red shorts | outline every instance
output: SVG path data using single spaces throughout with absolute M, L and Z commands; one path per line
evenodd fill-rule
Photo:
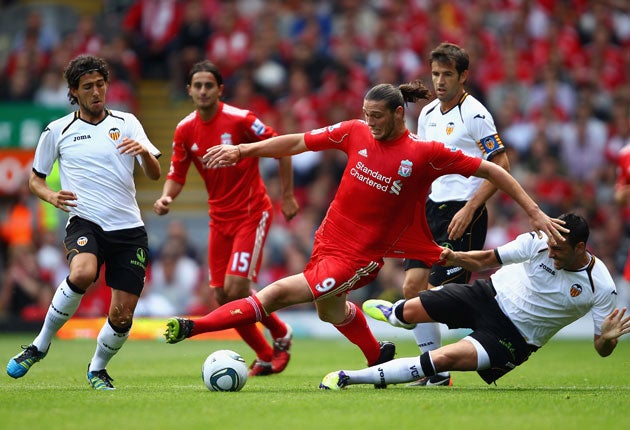
M 259 270 L 262 262 L 263 250 L 273 217 L 271 210 L 261 211 L 257 216 L 251 216 L 246 220 L 233 223 L 216 223 L 210 222 L 210 231 L 208 241 L 208 259 L 210 286 L 216 288 L 223 288 L 226 274 L 245 277 L 256 283 Z
M 359 259 L 340 252 L 331 252 L 328 248 L 323 253 L 323 246 L 316 241 L 311 257 L 303 273 L 313 294 L 314 300 L 321 298 L 340 295 L 365 286 L 375 279 L 383 264 L 383 258 L 365 259 Z

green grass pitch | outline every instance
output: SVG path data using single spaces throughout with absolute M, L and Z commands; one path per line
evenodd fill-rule
M 96 346 L 93 340 L 55 340 L 47 357 L 33 367 L 25 377 L 15 381 L 4 373 L 0 379 L 0 429 L 35 428 L 48 430 L 59 429 L 152 429 L 387 429 L 555 429 L 627 428 L 630 422 L 630 341 L 622 340 L 613 355 L 603 360 L 596 353 L 590 340 L 555 340 L 532 356 L 529 361 L 500 380 L 497 385 L 487 385 L 473 372 L 455 372 L 453 387 L 420 388 L 398 385 L 376 391 L 371 385 L 358 385 L 339 392 L 318 390 L 320 379 L 331 370 L 363 368 L 363 359 L 357 348 L 342 339 L 298 339 L 294 340 L 291 363 L 282 374 L 249 379 L 243 390 L 235 393 L 210 392 L 203 384 L 200 374 L 201 365 L 208 354 L 217 349 L 234 349 L 249 362 L 254 358 L 252 351 L 241 341 L 186 341 L 172 346 L 158 341 L 130 340 L 107 368 L 118 390 L 109 392 L 95 392 L 88 385 L 84 372 Z M 32 334 L 4 335 L 0 335 L 0 349 L 4 363 L 32 338 Z M 417 355 L 416 347 L 409 337 L 401 336 L 396 341 L 399 356 Z

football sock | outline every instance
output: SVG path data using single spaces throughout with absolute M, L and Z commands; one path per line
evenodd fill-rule
M 422 352 L 433 350 L 441 347 L 441 334 L 440 332 L 439 323 L 418 323 L 412 331 L 414 337 L 418 346 Z
M 268 329 L 273 339 L 282 338 L 288 333 L 287 325 L 275 314 L 277 313 L 273 313 L 265 317 L 264 315 L 260 322 Z
M 363 313 L 351 302 L 347 302 L 349 313 L 345 320 L 341 323 L 333 326 L 340 332 L 351 342 L 360 348 L 367 360 L 368 365 L 377 361 L 380 355 L 380 345 L 368 326 L 367 321 Z
M 424 376 L 418 357 L 406 357 L 396 359 L 377 365 L 360 370 L 350 371 L 344 370 L 343 372 L 350 377 L 348 384 L 376 384 L 381 383 L 394 384 L 414 381 Z
M 235 329 L 243 340 L 255 351 L 258 358 L 263 361 L 267 362 L 271 362 L 273 355 L 273 349 L 263 334 L 255 324 L 247 324 L 241 326 L 235 327 Z
M 288 331 L 287 327 L 284 323 L 274 312 L 269 315 L 263 315 L 261 322 L 269 331 L 273 339 L 282 338 L 286 335 Z M 251 294 L 254 295 L 258 292 L 254 289 L 251 289 Z
M 442 345 L 442 341 L 439 323 L 421 323 L 416 325 L 416 326 L 412 331 L 417 344 L 420 349 L 421 353 L 431 351 L 440 348 Z M 448 376 L 450 372 L 441 372 L 440 375 L 444 376 Z
M 94 371 L 105 369 L 111 359 L 120 349 L 128 338 L 130 331 L 130 327 L 125 329 L 117 328 L 113 326 L 108 318 L 97 337 L 97 344 L 95 352 L 91 360 L 89 370 Z
M 78 308 L 83 296 L 76 287 L 72 288 L 70 282 L 67 277 L 60 284 L 56 290 L 48 309 L 42 328 L 40 332 L 33 342 L 39 351 L 47 351 L 52 339 L 57 332 L 74 314 Z
M 396 327 L 401 327 L 410 323 L 404 319 L 404 305 L 406 301 L 405 299 L 401 299 L 393 304 L 393 312 L 389 315 L 388 319 L 391 324 Z
M 250 296 L 245 298 L 234 300 L 219 307 L 205 316 L 197 319 L 193 319 L 194 326 L 191 332 L 191 336 L 207 332 L 219 331 L 260 321 L 265 314 L 265 312 L 260 302 L 256 296 Z

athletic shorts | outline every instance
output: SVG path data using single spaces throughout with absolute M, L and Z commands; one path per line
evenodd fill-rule
M 435 242 L 442 247 L 447 247 L 456 251 L 481 250 L 485 244 L 488 222 L 488 214 L 485 206 L 478 208 L 462 237 L 456 240 L 449 240 L 447 229 L 454 216 L 466 203 L 465 201 L 450 201 L 437 203 L 427 199 L 426 210 L 427 221 Z M 431 272 L 429 280 L 430 284 L 436 286 L 448 283 L 468 283 L 471 277 L 471 272 L 466 270 L 459 266 L 447 266 L 436 264 L 431 267 Z M 405 259 L 403 266 L 405 271 L 411 268 L 426 267 L 426 265 L 419 260 Z
M 347 254 L 332 252 L 316 240 L 311 257 L 305 268 L 303 273 L 309 285 L 315 300 L 332 296 L 337 296 L 365 286 L 374 280 L 383 265 L 383 259 L 373 259 L 375 260 L 353 258 Z
M 210 223 L 208 242 L 208 262 L 210 282 L 210 286 L 214 288 L 223 288 L 226 275 L 233 275 L 247 278 L 256 283 L 262 261 L 263 250 L 273 217 L 271 210 L 260 211 L 257 216 L 250 216 L 247 220 L 237 223 Z
M 90 221 L 74 216 L 70 220 L 66 228 L 66 236 L 64 240 L 67 258 L 69 263 L 74 256 L 80 253 L 90 253 L 96 255 L 98 264 L 95 280 L 98 279 L 101 266 L 105 263 L 105 280 L 107 285 L 113 289 L 124 291 L 139 296 L 143 290 L 148 260 L 148 237 L 144 227 L 140 227 L 110 231 L 105 231 L 98 225 Z
M 443 286 L 420 292 L 419 297 L 427 313 L 433 320 L 446 324 L 450 329 L 463 328 L 468 328 L 473 330 L 470 335 L 480 343 L 489 355 L 492 368 L 486 370 L 478 371 L 479 376 L 489 384 L 493 382 L 527 360 L 532 352 L 537 351 L 537 347 L 526 343 L 524 339 L 512 322 L 501 310 L 495 298 L 496 293 L 490 280 L 477 280 L 472 285 L 466 284 L 447 284 Z

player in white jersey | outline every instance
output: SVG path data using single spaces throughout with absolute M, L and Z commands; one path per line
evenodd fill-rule
M 132 323 L 134 311 L 140 294 L 143 288 L 148 256 L 148 238 L 136 199 L 133 173 L 136 160 L 146 176 L 153 180 L 159 180 L 161 170 L 157 159 L 160 155 L 159 150 L 150 142 L 137 118 L 133 114 L 104 109 L 110 74 L 106 62 L 98 57 L 83 55 L 71 60 L 64 72 L 69 90 L 68 94 L 71 104 L 78 104 L 79 110 L 49 124 L 43 132 L 36 149 L 29 184 L 31 191 L 40 198 L 69 214 L 64 243 L 70 267 L 70 274 L 57 288 L 40 331 L 32 344 L 23 347 L 23 351 L 9 360 L 6 373 L 15 379 L 25 375 L 31 366 L 45 357 L 55 334 L 75 313 L 85 292 L 99 276 L 101 266 L 105 263 L 105 279 L 112 292 L 108 318 L 98 335 L 96 350 L 88 366 L 87 375 L 88 382 L 95 390 L 113 390 L 112 379 L 104 368 L 127 340 Z M 46 176 L 50 174 L 55 161 L 58 161 L 62 189 L 56 192 L 46 184 Z
M 454 44 L 442 43 L 431 52 L 429 60 L 434 88 L 437 98 L 423 108 L 418 119 L 417 135 L 421 140 L 443 142 L 445 146 L 460 150 L 466 154 L 494 162 L 509 171 L 509 163 L 504 146 L 497 132 L 492 116 L 482 103 L 466 92 L 464 86 L 469 74 L 469 57 L 465 50 Z M 491 182 L 475 177 L 467 178 L 461 175 L 445 175 L 433 182 L 426 206 L 427 220 L 435 241 L 440 245 L 457 251 L 480 250 L 484 246 L 488 224 L 488 216 L 485 203 L 497 190 Z M 421 290 L 446 283 L 469 283 L 472 273 L 460 266 L 446 268 L 438 264 L 432 266 L 427 284 L 426 273 L 421 268 L 425 267 L 421 261 L 405 259 L 404 263 L 405 275 L 403 294 L 405 298 L 414 298 Z M 419 349 L 424 352 L 439 348 L 442 344 L 439 324 L 420 324 L 412 330 Z M 449 373 L 442 373 L 430 378 L 423 378 L 412 385 L 453 385 Z
M 564 214 L 559 217 L 570 231 L 564 242 L 550 243 L 544 234 L 541 239 L 536 233 L 523 234 L 511 242 L 492 250 L 457 252 L 444 247 L 441 257 L 447 266 L 459 265 L 471 271 L 503 266 L 486 280 L 478 280 L 471 284 L 449 284 L 421 292 L 418 297 L 392 304 L 383 300 L 367 300 L 362 309 L 372 317 L 402 327 L 409 327 L 421 322 L 442 322 L 453 328 L 470 328 L 472 332 L 462 340 L 422 354 L 418 357 L 398 359 L 357 371 L 338 371 L 327 374 L 320 388 L 338 389 L 353 384 L 382 383 L 393 384 L 413 381 L 443 371 L 476 371 L 489 385 L 528 359 L 531 353 L 541 347 L 562 328 L 590 312 L 594 325 L 594 347 L 600 356 L 605 357 L 611 354 L 617 345 L 619 337 L 630 332 L 630 316 L 625 316 L 626 308 L 617 309 L 617 294 L 614 282 L 604 263 L 585 249 L 590 231 L 586 222 L 580 215 Z

